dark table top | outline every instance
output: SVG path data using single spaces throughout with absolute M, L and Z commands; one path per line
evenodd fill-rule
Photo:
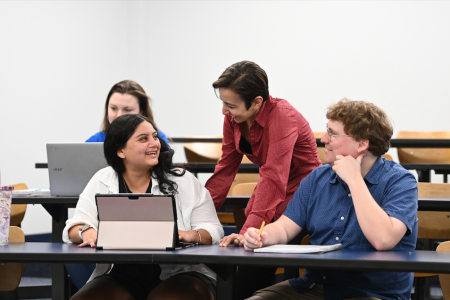
M 431 170 L 445 170 L 450 171 L 450 164 L 430 164 L 408 163 L 403 163 L 401 164 L 405 169 L 424 170 L 426 171 Z M 218 163 L 195 163 L 193 168 L 189 169 L 190 172 L 195 173 L 214 173 L 215 167 Z M 248 163 L 244 163 L 239 166 L 238 173 L 259 173 L 259 166 L 255 164 Z M 37 168 L 45 168 L 49 167 L 47 163 L 36 163 L 35 166 Z
M 66 207 L 75 207 L 78 201 L 78 197 L 71 197 L 41 196 L 13 196 L 12 201 L 13 204 L 45 204 L 62 205 Z M 450 211 L 450 194 L 448 198 L 440 198 L 420 197 L 418 203 L 418 211 Z M 226 208 L 245 208 L 251 196 L 228 196 L 225 201 L 223 207 Z
M 99 250 L 88 248 L 78 248 L 75 244 L 52 243 L 10 243 L 10 245 L 0 248 L 0 258 L 2 262 L 44 262 L 59 263 L 66 262 L 79 263 L 86 262 L 109 263 L 168 263 L 191 264 L 200 263 L 220 265 L 279 266 L 352 270 L 427 272 L 450 273 L 450 252 L 422 251 L 366 251 L 344 250 L 335 251 L 322 254 L 291 254 L 255 253 L 246 251 L 241 247 L 224 247 L 203 245 L 175 251 Z
M 391 147 L 422 148 L 446 148 L 446 147 L 450 148 L 450 139 L 390 139 Z M 222 143 L 222 138 L 172 138 L 172 141 L 176 143 Z M 322 147 L 325 145 L 320 142 L 320 138 L 316 139 L 317 146 Z

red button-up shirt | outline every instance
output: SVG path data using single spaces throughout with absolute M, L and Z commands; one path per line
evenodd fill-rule
M 250 133 L 250 143 L 253 154 L 245 153 L 239 146 L 241 135 L 240 126 L 227 114 L 224 119 L 222 150 L 222 156 L 212 176 L 205 185 L 212 197 L 217 211 L 221 207 L 226 198 L 231 185 L 239 167 L 244 154 L 254 163 L 259 165 L 260 178 L 246 208 L 245 212 L 247 219 L 240 233 L 244 234 L 249 227 L 260 228 L 262 221 L 270 223 L 272 219 L 276 220 L 281 216 L 298 187 L 301 180 L 307 176 L 312 170 L 321 165 L 318 155 L 315 137 L 306 119 L 290 104 L 285 100 L 269 96 L 268 100 L 264 102 L 257 116 L 251 124 Z

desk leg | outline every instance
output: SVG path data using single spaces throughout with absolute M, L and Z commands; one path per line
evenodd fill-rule
M 57 263 L 53 263 L 55 264 L 52 264 L 52 299 L 55 300 L 64 300 L 69 299 L 68 295 L 66 295 L 67 293 L 67 273 L 65 269 L 64 264 Z
M 236 279 L 236 266 L 231 266 L 225 265 L 227 266 L 219 266 L 216 268 L 214 268 L 217 274 L 217 300 L 229 300 L 233 299 L 233 283 Z
M 52 300 L 64 300 L 69 298 L 67 294 L 68 289 L 67 274 L 64 264 L 60 263 L 53 263 L 52 266 Z M 62 232 L 65 226 L 65 222 L 67 219 L 67 208 L 63 206 L 59 205 L 54 205 L 52 208 L 52 243 L 62 243 Z

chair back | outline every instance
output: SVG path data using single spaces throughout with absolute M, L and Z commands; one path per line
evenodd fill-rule
M 24 217 L 27 208 L 27 204 L 13 204 L 11 207 L 11 216 L 10 225 L 13 226 L 19 226 L 21 223 Z M 11 185 L 14 186 L 14 190 L 24 190 L 28 189 L 27 185 L 24 183 L 17 183 L 19 184 L 15 184 Z
M 233 190 L 231 192 L 231 196 L 251 196 L 255 188 L 256 188 L 257 182 L 249 182 L 245 183 L 240 183 L 234 186 Z
M 222 143 L 203 143 L 200 142 L 196 143 L 183 143 L 184 148 L 187 161 L 191 163 L 194 162 L 213 163 L 217 162 L 220 158 L 222 154 Z M 190 136 L 187 138 L 222 138 L 222 136 L 209 136 L 211 137 L 204 136 L 198 137 L 200 136 Z
M 325 151 L 325 147 L 317 147 L 318 153 L 319 158 L 323 164 L 325 164 L 325 160 L 324 162 L 326 152 Z M 322 136 L 326 133 L 324 132 L 314 132 L 314 135 L 316 139 L 318 138 L 322 138 Z
M 239 184 L 246 183 L 254 183 L 258 182 L 260 178 L 260 174 L 258 173 L 237 173 L 230 187 L 228 195 L 232 196 L 232 192 L 235 186 Z M 252 163 L 244 154 L 241 164 L 250 163 Z M 246 196 L 244 195 L 235 195 L 238 196 Z M 252 193 L 248 194 L 251 195 L 251 194 Z
M 450 239 L 450 212 L 424 211 L 418 211 L 418 238 L 435 239 Z M 440 183 L 432 183 L 418 182 L 418 193 L 419 197 L 436 197 L 441 198 L 446 197 L 450 198 L 450 184 Z
M 242 183 L 236 184 L 232 190 L 231 191 L 231 196 L 251 196 L 255 188 L 256 188 L 257 182 L 253 182 L 249 183 Z M 246 220 L 245 209 L 243 208 L 236 208 L 234 209 L 233 210 L 233 214 L 237 230 L 240 231 L 242 228 Z
M 385 153 L 387 154 L 382 155 L 382 157 L 388 160 L 393 161 L 393 157 L 389 154 Z
M 0 266 L 0 291 L 11 291 L 15 290 L 18 286 L 21 280 L 22 273 L 23 267 L 23 263 L 2 263 Z M 10 226 L 9 241 L 11 243 L 21 243 L 25 242 L 25 237 L 24 233 L 21 228 L 14 226 Z
M 437 164 L 450 163 L 450 148 L 397 148 L 399 160 L 400 163 L 424 163 Z M 397 135 L 397 139 L 450 139 L 450 131 L 437 131 L 433 132 L 415 131 L 400 131 Z
M 446 299 L 450 299 L 450 274 L 439 274 L 439 278 L 441 289 L 445 300 Z M 443 242 L 437 247 L 437 251 L 450 251 L 450 241 L 445 241 L 447 242 Z

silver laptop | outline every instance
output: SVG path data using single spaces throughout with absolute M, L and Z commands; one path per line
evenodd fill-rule
M 79 196 L 95 173 L 108 165 L 104 156 L 103 147 L 103 143 L 47 143 L 47 153 L 50 188 L 50 194 L 53 196 Z
M 172 250 L 187 247 L 194 244 L 182 243 L 179 242 L 175 201 L 173 195 L 131 194 L 96 194 L 96 200 L 99 224 L 97 235 L 96 249 L 142 250 Z

